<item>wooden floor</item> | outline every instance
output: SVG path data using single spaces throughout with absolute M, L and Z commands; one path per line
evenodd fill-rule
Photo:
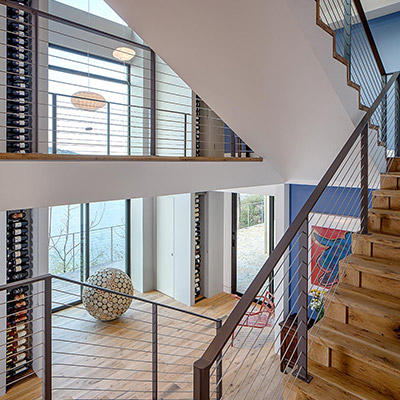
M 151 305 L 140 302 L 134 302 L 126 314 L 118 320 L 106 323 L 100 322 L 90 317 L 81 305 L 53 314 L 53 399 L 151 399 L 152 382 Z M 215 333 L 215 322 L 159 307 L 158 322 L 158 398 L 167 400 L 180 399 L 192 399 L 192 371 L 193 362 L 200 357 Z M 271 349 L 271 343 L 265 343 L 262 336 L 256 338 L 256 333 L 247 336 L 244 330 L 235 341 L 233 347 L 227 346 L 228 351 L 224 359 L 224 398 L 242 399 L 237 394 L 238 384 L 245 382 L 243 390 L 253 390 L 247 384 L 250 380 L 240 375 L 238 367 L 245 358 L 247 363 L 254 361 L 254 369 L 261 364 L 265 356 L 275 363 L 273 351 L 267 354 Z M 203 299 L 193 307 L 186 307 L 157 291 L 138 296 L 162 303 L 190 310 L 203 315 L 225 319 L 238 300 L 224 293 L 209 299 Z M 11 387 L 6 395 L 0 399 L 36 400 L 42 398 L 41 379 L 35 375 Z M 257 379 L 263 381 L 268 371 L 261 372 Z M 215 389 L 215 376 L 210 380 Z

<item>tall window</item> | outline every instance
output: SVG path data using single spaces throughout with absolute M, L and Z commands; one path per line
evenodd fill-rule
M 86 281 L 91 274 L 100 269 L 109 267 L 121 269 L 129 273 L 130 248 L 129 243 L 129 216 L 130 200 L 124 200 L 97 203 L 68 205 L 49 208 L 49 273 L 77 281 Z M 55 307 L 62 307 L 72 303 L 80 301 L 80 286 L 63 282 L 55 279 L 53 299 Z
M 51 128 L 49 132 L 49 152 L 64 154 L 89 154 L 118 155 L 129 154 L 129 143 L 130 129 L 129 122 L 130 104 L 129 91 L 130 67 L 119 62 L 110 60 L 103 57 L 90 55 L 80 51 L 66 49 L 60 46 L 51 45 L 49 49 L 49 124 Z M 98 109 L 90 110 L 77 106 L 76 100 L 79 100 L 79 94 L 84 97 L 83 101 L 94 94 L 98 95 L 100 100 L 94 100 L 94 104 Z

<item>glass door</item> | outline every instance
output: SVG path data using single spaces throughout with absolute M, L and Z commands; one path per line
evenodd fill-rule
M 273 249 L 274 241 L 274 197 L 255 194 L 233 194 L 232 207 L 232 292 L 240 295 L 245 292 L 263 265 Z M 273 292 L 273 283 L 269 282 L 271 292 Z

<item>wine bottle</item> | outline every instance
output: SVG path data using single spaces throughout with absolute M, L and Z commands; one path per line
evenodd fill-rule
M 23 242 L 21 243 L 9 243 L 8 246 L 8 250 L 11 251 L 20 251 L 18 250 L 26 249 L 28 247 L 28 243 L 27 242 Z
M 7 277 L 7 280 L 11 282 L 12 280 L 12 282 L 28 278 L 29 274 L 29 272 L 27 271 L 23 271 L 19 272 L 12 274 Z
M 14 296 L 22 294 L 25 294 L 29 292 L 29 287 L 28 285 L 24 285 L 17 288 L 11 289 L 9 293 L 10 296 Z
M 28 308 L 29 306 L 29 302 L 26 300 L 20 300 L 22 301 L 12 302 L 8 304 L 7 310 L 8 314 L 13 314 L 25 308 Z
M 28 30 L 28 25 L 18 22 L 8 22 L 8 26 L 11 31 L 15 30 L 18 31 L 27 32 Z
M 15 367 L 17 363 L 18 363 L 26 359 L 27 357 L 27 352 L 23 352 L 15 355 L 7 359 L 7 363 L 6 361 L 8 367 Z
M 12 244 L 16 244 L 27 240 L 28 238 L 28 236 L 26 235 L 17 235 L 19 236 L 15 236 L 8 238 L 8 243 L 12 245 Z
M 22 113 L 30 111 L 29 110 L 29 106 L 27 105 L 21 105 L 17 103 L 8 103 L 7 106 L 7 111 L 12 112 Z
M 28 315 L 26 314 L 19 314 L 17 315 L 13 315 L 8 317 L 8 319 L 11 325 L 12 324 L 27 321 L 28 319 Z
M 9 214 L 8 217 L 9 220 L 17 220 L 23 218 L 27 217 L 26 216 L 26 213 L 23 211 L 19 211 L 21 212 L 17 212 Z
M 18 353 L 25 352 L 28 348 L 26 344 L 18 347 L 14 347 L 9 349 L 6 353 L 7 358 L 8 357 L 11 357 L 13 354 Z
M 21 366 L 20 366 L 11 371 L 8 371 L 6 374 L 6 378 L 7 380 L 11 379 L 16 376 L 23 373 L 28 372 L 30 369 L 30 364 L 26 364 Z
M 24 227 L 18 228 L 12 227 L 15 229 L 8 229 L 7 234 L 7 236 L 15 236 L 27 233 L 28 232 L 28 228 Z
M 13 251 L 9 253 L 9 257 L 12 258 L 21 258 L 29 255 L 29 251 L 27 250 L 19 250 L 17 251 Z
M 28 270 L 32 267 L 28 264 L 19 264 L 21 265 L 16 265 L 7 269 L 7 274 L 9 275 L 24 271 Z
M 18 337 L 17 335 L 11 336 L 7 336 L 7 342 L 8 340 L 7 347 L 8 348 L 13 346 L 17 347 L 26 344 L 28 341 L 27 337 L 28 333 L 29 332 L 25 330 L 19 332 L 20 334 Z
M 8 93 L 9 97 L 14 99 L 17 98 L 25 98 L 29 96 L 29 92 L 25 90 L 22 90 L 9 88 L 7 90 L 7 95 Z

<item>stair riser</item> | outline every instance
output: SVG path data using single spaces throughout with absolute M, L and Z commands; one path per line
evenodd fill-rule
M 365 272 L 362 272 L 350 265 L 344 266 L 340 265 L 339 268 L 341 279 L 341 283 L 372 290 L 383 293 L 389 293 L 394 296 L 400 298 L 400 281 L 394 279 L 386 278 L 373 274 Z
M 370 232 L 387 234 L 399 236 L 400 234 L 400 219 L 387 215 L 383 216 L 374 214 L 370 214 L 368 217 L 368 228 Z
M 400 197 L 398 196 L 386 196 L 379 194 L 381 195 L 373 195 L 373 199 L 372 203 L 374 208 L 387 209 L 400 211 Z
M 385 337 L 396 339 L 400 339 L 400 317 L 380 314 L 378 312 L 370 310 L 362 310 L 339 303 L 335 297 L 325 313 L 326 317 L 339 322 L 362 328 L 371 332 L 376 333 Z
M 381 189 L 396 190 L 400 189 L 400 178 L 395 176 L 386 175 L 382 174 L 380 178 L 381 186 L 380 184 Z
M 393 399 L 391 400 L 399 399 L 398 394 L 400 391 L 400 378 L 391 374 L 384 369 L 360 360 L 352 355 L 346 354 L 344 349 L 332 348 L 324 343 L 314 343 L 319 345 L 315 352 L 311 349 L 309 353 L 310 358 L 315 361 L 321 363 L 324 359 L 327 360 L 323 365 L 337 369 L 339 371 L 363 382 L 367 385 L 373 387 L 387 397 L 388 400 Z
M 396 261 L 400 261 L 400 244 L 392 243 L 379 243 L 371 242 L 368 238 L 368 236 L 361 236 L 363 235 L 357 237 L 353 236 L 352 245 L 352 254 L 362 255 L 370 257 L 376 257 Z
M 387 166 L 388 166 L 387 170 L 390 172 L 400 172 L 400 159 L 396 159 L 389 158 L 387 161 Z

